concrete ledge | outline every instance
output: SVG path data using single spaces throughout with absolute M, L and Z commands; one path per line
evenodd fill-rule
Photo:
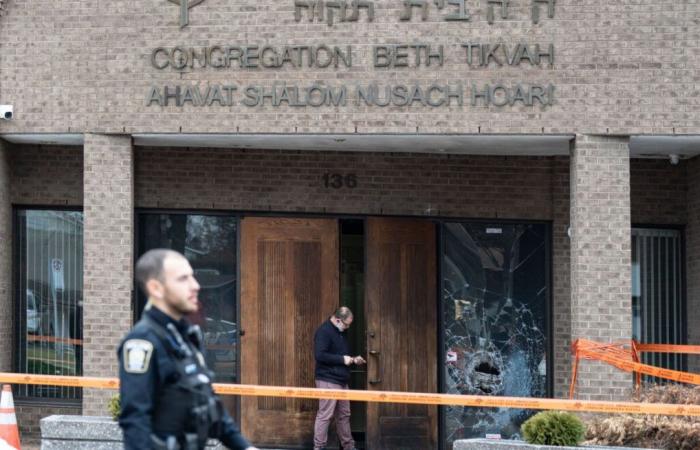
M 644 450 L 651 450 L 626 447 L 592 446 L 579 446 L 575 447 L 563 446 L 553 446 L 529 444 L 523 441 L 509 440 L 473 439 L 466 440 L 458 440 L 454 442 L 453 450 L 568 450 L 597 449 L 602 450 L 609 449 Z
M 117 423 L 109 417 L 82 416 L 70 415 L 52 415 L 40 420 L 41 436 L 41 450 L 123 450 L 123 437 L 122 432 Z M 207 450 L 222 450 L 225 448 L 216 440 L 210 440 L 207 445 Z

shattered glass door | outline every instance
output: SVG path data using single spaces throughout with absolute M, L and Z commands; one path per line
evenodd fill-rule
M 548 224 L 482 223 L 445 223 L 443 227 L 441 276 L 442 280 L 442 392 L 457 394 L 530 397 L 547 397 L 549 389 L 547 355 L 548 350 L 549 262 L 549 228 Z M 518 437 L 521 423 L 531 415 L 532 411 L 508 409 L 455 407 L 443 408 L 442 435 L 448 450 L 455 439 L 483 437 L 487 434 L 500 434 L 502 438 Z

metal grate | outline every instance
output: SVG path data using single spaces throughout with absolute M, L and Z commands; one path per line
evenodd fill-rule
M 680 230 L 666 229 L 634 228 L 632 232 L 632 295 L 633 317 L 633 338 L 643 343 L 674 344 L 687 344 L 683 265 L 682 236 Z M 683 371 L 687 370 L 687 356 L 679 354 L 655 353 L 644 353 L 642 357 L 643 362 L 654 366 Z M 663 383 L 668 381 L 650 377 L 644 377 L 645 382 Z
M 15 303 L 18 308 L 16 365 L 19 372 L 24 373 L 59 375 L 82 375 L 82 297 L 83 275 L 83 214 L 77 211 L 18 210 L 16 226 L 16 264 Z M 17 396 L 21 398 L 75 400 L 81 400 L 82 393 L 80 388 L 38 385 L 26 385 L 18 387 Z

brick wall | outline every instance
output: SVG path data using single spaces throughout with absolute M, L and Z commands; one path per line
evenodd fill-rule
M 572 340 L 581 337 L 609 342 L 614 340 L 631 338 L 631 258 L 630 247 L 631 237 L 629 185 L 629 158 L 628 139 L 615 137 L 579 135 L 572 153 L 571 168 L 571 225 L 572 229 L 571 250 L 571 324 Z M 583 361 L 579 368 L 578 396 L 582 398 L 604 400 L 624 398 L 631 383 L 630 375 L 596 361 Z
M 84 159 L 84 188 L 85 194 L 84 217 L 84 278 L 83 333 L 84 349 L 83 372 L 86 376 L 113 377 L 119 375 L 115 350 L 120 340 L 132 325 L 131 301 L 133 260 L 133 154 L 130 136 L 112 136 L 88 134 L 85 138 Z M 104 415 L 107 410 L 107 401 L 114 392 L 85 389 L 83 397 L 83 413 L 87 415 Z
M 0 139 L 0 312 L 0 350 L 0 371 L 9 371 L 12 367 L 12 359 L 14 352 L 11 351 L 13 344 L 13 316 L 10 312 L 14 311 L 12 297 L 12 212 L 10 198 L 10 176 L 11 172 L 9 158 L 10 149 L 8 144 Z
M 700 344 L 700 306 L 700 157 L 696 157 L 688 162 L 688 222 L 686 230 L 686 257 L 687 265 L 686 269 L 687 287 L 687 308 L 688 342 L 696 345 Z M 700 357 L 692 355 L 689 359 L 689 370 L 697 373 L 700 372 Z
M 555 397 L 561 398 L 566 395 L 571 375 L 571 359 L 570 355 L 571 331 L 571 298 L 570 275 L 570 240 L 567 232 L 570 224 L 570 181 L 569 168 L 570 162 L 568 157 L 556 158 L 553 165 L 552 186 L 553 208 L 552 243 L 552 270 L 553 308 L 552 312 L 553 324 L 554 392 Z
M 468 218 L 552 219 L 551 179 L 553 159 L 544 157 L 449 156 L 389 153 L 303 152 L 188 149 L 138 148 L 136 152 L 136 207 L 223 209 L 290 212 L 309 212 L 452 216 Z M 358 186 L 354 189 L 325 188 L 323 177 L 325 173 L 356 174 Z
M 682 225 L 686 223 L 687 189 L 687 161 L 682 161 L 677 165 L 671 165 L 668 159 L 630 159 L 631 216 L 633 224 L 674 225 Z
M 190 24 L 181 30 L 177 5 L 162 0 L 81 2 L 59 0 L 52 2 L 49 14 L 44 0 L 9 1 L 7 12 L 0 20 L 0 88 L 4 102 L 15 104 L 16 119 L 2 126 L 7 131 L 170 132 L 186 131 L 211 132 L 395 132 L 508 132 L 653 133 L 657 134 L 698 133 L 700 117 L 689 112 L 699 109 L 700 97 L 689 94 L 700 68 L 694 22 L 698 12 L 697 2 L 672 0 L 620 0 L 608 3 L 597 0 L 557 0 L 554 19 L 548 18 L 543 5 L 541 23 L 533 25 L 530 12 L 531 0 L 511 0 L 507 20 L 497 12 L 493 25 L 487 24 L 487 1 L 467 0 L 471 21 L 445 21 L 443 17 L 456 11 L 451 5 L 440 11 L 429 1 L 427 21 L 414 9 L 413 20 L 402 22 L 403 1 L 374 0 L 376 18 L 369 23 L 363 10 L 359 21 L 338 23 L 295 21 L 293 0 L 243 0 L 233 3 L 222 0 L 208 0 L 190 10 Z M 463 107 L 365 107 L 351 102 L 345 107 L 242 107 L 144 106 L 150 86 L 223 84 L 271 86 L 282 81 L 304 87 L 318 81 L 334 87 L 344 83 L 352 90 L 356 83 L 457 84 L 484 86 L 501 82 L 507 85 L 555 84 L 555 105 L 547 107 L 471 106 L 468 98 Z M 352 68 L 200 69 L 193 71 L 157 70 L 150 65 L 151 51 L 159 46 L 269 45 L 354 45 L 355 53 Z M 487 68 L 466 65 L 465 41 L 513 46 L 520 42 L 555 46 L 553 67 L 491 63 Z M 445 46 L 446 62 L 442 67 L 373 68 L 370 58 L 373 44 L 418 43 Z
M 40 419 L 54 414 L 63 415 L 77 415 L 81 414 L 81 409 L 79 406 L 43 405 L 15 404 L 16 413 L 22 446 L 26 449 L 27 446 L 35 446 L 39 449 L 40 439 Z
M 13 204 L 28 205 L 56 205 L 79 206 L 83 204 L 83 153 L 81 147 L 74 146 L 70 147 L 29 145 L 14 145 L 11 154 L 12 177 L 11 198 Z

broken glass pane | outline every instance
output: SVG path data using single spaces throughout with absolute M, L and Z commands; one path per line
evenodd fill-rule
M 548 226 L 544 224 L 520 224 L 448 223 L 443 226 L 442 271 L 442 309 L 444 392 L 458 394 L 529 397 L 545 397 L 547 393 L 547 349 L 548 257 L 547 253 Z M 520 424 L 531 415 L 531 411 L 489 408 L 446 407 L 444 411 L 444 436 L 448 449 L 456 439 L 476 437 L 495 432 L 505 438 L 518 437 Z

